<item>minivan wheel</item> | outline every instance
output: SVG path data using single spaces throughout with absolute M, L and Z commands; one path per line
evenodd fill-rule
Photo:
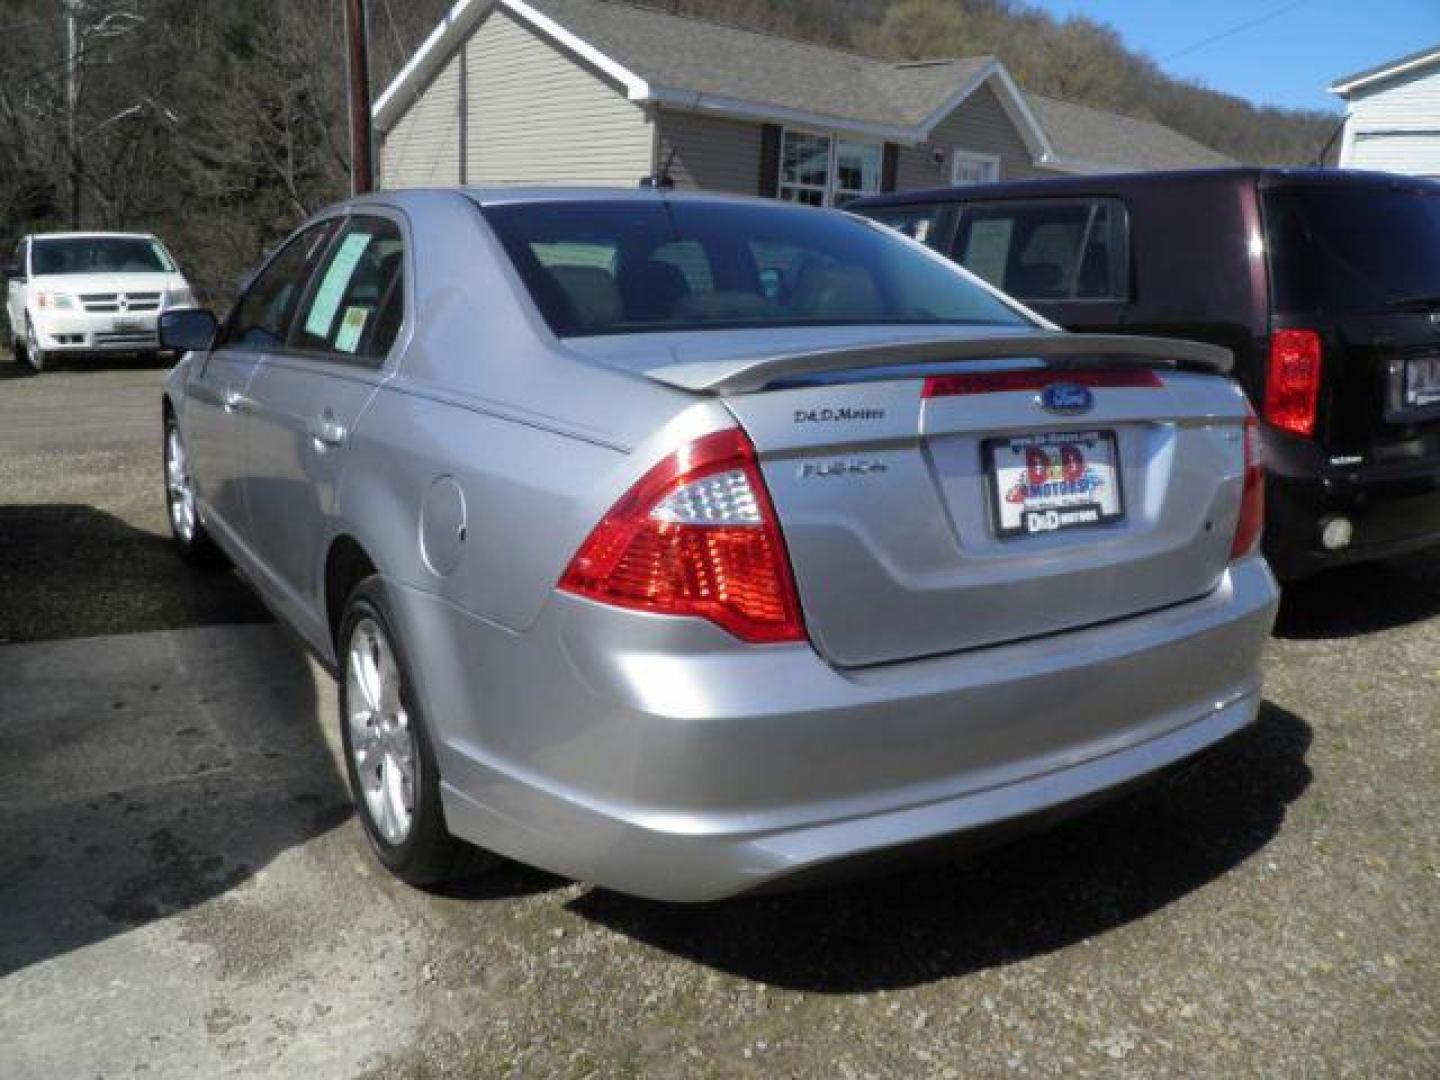
M 167 512 L 173 540 L 182 557 L 196 565 L 215 566 L 224 563 L 224 557 L 200 521 L 197 502 L 184 444 L 174 415 L 166 415 L 164 427 L 163 460 Z
M 340 720 L 347 772 L 355 806 L 371 846 L 380 861 L 400 879 L 418 887 L 448 881 L 489 861 L 484 854 L 451 836 L 444 821 L 435 755 L 412 683 L 403 645 L 395 631 L 380 578 L 374 575 L 357 585 L 346 605 L 338 638 Z

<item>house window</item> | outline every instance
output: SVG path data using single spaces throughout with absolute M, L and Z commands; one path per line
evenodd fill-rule
M 998 156 L 968 150 L 956 149 L 953 154 L 951 182 L 956 185 L 987 183 L 997 181 L 1000 173 L 1000 161 Z
M 783 132 L 779 185 L 780 199 L 817 206 L 830 206 L 862 195 L 880 191 L 884 152 L 881 144 L 854 141 L 802 130 L 787 130 Z

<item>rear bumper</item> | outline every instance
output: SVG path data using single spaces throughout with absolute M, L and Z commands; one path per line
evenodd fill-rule
M 1313 476 L 1271 474 L 1267 481 L 1267 522 L 1264 546 L 1267 557 L 1282 581 L 1302 578 L 1327 568 L 1388 557 L 1440 543 L 1440 460 Z M 1327 552 L 1320 539 L 1325 523 L 1335 517 L 1344 517 L 1353 525 L 1353 539 L 1346 548 Z
M 457 835 L 525 862 L 622 891 L 666 900 L 704 901 L 746 892 L 845 860 L 985 830 L 1118 788 L 1209 746 L 1253 720 L 1260 700 L 1259 655 L 1276 613 L 1278 590 L 1262 559 L 1234 565 L 1211 596 L 1148 615 L 1008 646 L 851 672 L 833 670 L 807 646 L 740 647 L 708 624 L 621 612 L 558 594 L 532 631 L 517 635 L 482 622 L 425 593 L 392 590 L 419 672 L 424 707 L 436 737 L 447 822 Z

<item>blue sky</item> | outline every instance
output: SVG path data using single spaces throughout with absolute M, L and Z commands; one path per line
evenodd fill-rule
M 1335 79 L 1440 42 L 1440 0 L 1028 0 L 1060 17 L 1077 13 L 1112 25 L 1131 48 L 1147 53 L 1169 73 L 1258 103 L 1339 111 L 1340 101 L 1324 89 Z M 1274 12 L 1274 17 L 1199 48 L 1202 41 Z

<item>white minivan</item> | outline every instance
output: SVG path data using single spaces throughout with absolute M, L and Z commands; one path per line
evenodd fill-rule
M 6 271 L 8 321 L 16 360 L 23 358 L 39 373 L 48 359 L 58 354 L 155 353 L 160 349 L 156 326 L 160 311 L 194 306 L 192 290 L 169 253 L 155 236 L 141 233 L 75 232 L 35 234 L 22 238 Z

